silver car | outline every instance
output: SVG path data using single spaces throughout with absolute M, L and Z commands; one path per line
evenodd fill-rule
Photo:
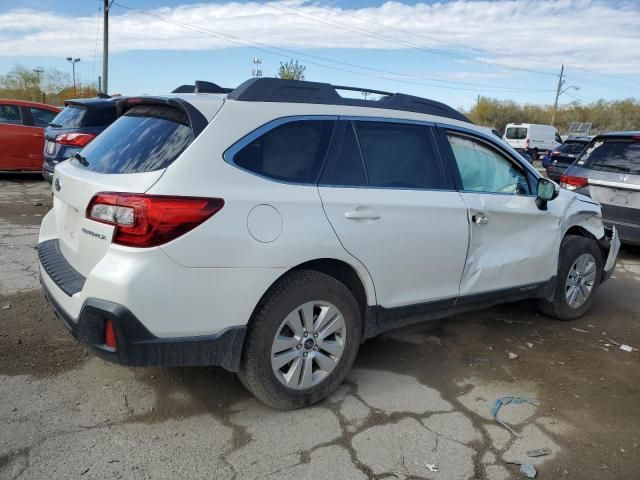
M 602 205 L 603 219 L 608 226 L 614 225 L 618 230 L 622 243 L 640 245 L 640 131 L 629 131 L 627 132 L 613 132 L 597 136 L 592 140 L 572 166 L 567 169 L 560 180 L 563 187 L 591 197 Z

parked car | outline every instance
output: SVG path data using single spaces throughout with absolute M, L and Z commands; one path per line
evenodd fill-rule
M 561 176 L 564 172 L 576 159 L 593 138 L 591 137 L 570 137 L 543 158 L 542 165 L 547 170 L 547 177 L 559 183 Z
M 279 408 L 297 408 L 317 402 L 336 389 L 350 369 L 362 341 L 393 328 L 510 301 L 535 297 L 546 314 L 564 321 L 582 316 L 591 306 L 597 289 L 613 270 L 619 246 L 616 229 L 604 230 L 597 202 L 565 190 L 542 176 L 508 145 L 449 106 L 431 100 L 387 92 L 378 100 L 344 98 L 329 84 L 256 77 L 225 94 L 184 93 L 160 97 L 136 97 L 117 102 L 121 116 L 77 156 L 55 167 L 53 210 L 42 219 L 38 249 L 42 285 L 51 306 L 72 334 L 102 358 L 127 365 L 218 365 L 237 373 L 248 389 L 266 404 Z
M 589 196 L 601 204 L 604 223 L 616 227 L 623 243 L 640 245 L 640 131 L 608 133 L 594 137 L 573 165 L 568 168 L 561 177 L 561 185 L 570 190 Z
M 509 123 L 505 129 L 504 140 L 516 149 L 524 149 L 533 160 L 537 160 L 540 154 L 544 154 L 552 150 L 557 146 L 562 143 L 562 139 L 559 133 L 555 127 L 547 125 L 524 123 Z
M 50 123 L 45 132 L 44 161 L 41 165 L 43 177 L 51 183 L 55 166 L 79 152 L 117 118 L 116 102 L 119 98 L 102 97 L 74 99 L 65 101 L 65 107 Z
M 44 128 L 61 109 L 41 103 L 20 100 L 0 99 L 0 171 L 39 171 L 41 167 L 43 158 L 42 154 L 44 141 Z

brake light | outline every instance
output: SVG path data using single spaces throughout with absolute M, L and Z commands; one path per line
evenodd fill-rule
M 569 175 L 561 175 L 560 182 L 561 186 L 569 190 L 575 190 L 581 188 L 588 187 L 588 179 L 584 177 L 573 176 Z
M 554 156 L 559 156 L 560 154 L 560 152 L 558 151 L 554 151 L 556 150 L 552 151 L 551 155 Z
M 96 135 L 92 134 L 82 133 L 68 133 L 58 135 L 55 140 L 59 144 L 72 146 L 77 147 L 83 147 L 85 146 L 94 139 Z
M 224 205 L 224 200 L 220 198 L 202 198 L 106 192 L 102 192 L 95 195 L 90 202 L 86 210 L 86 217 L 99 222 L 115 226 L 112 243 L 126 246 L 137 247 L 152 247 L 166 243 L 188 232 L 218 212 Z

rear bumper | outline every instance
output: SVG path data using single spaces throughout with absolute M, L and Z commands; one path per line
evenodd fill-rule
M 159 366 L 166 367 L 189 366 L 220 366 L 232 372 L 238 371 L 246 332 L 246 326 L 230 327 L 214 335 L 176 338 L 159 338 L 152 335 L 138 319 L 125 307 L 116 303 L 93 298 L 89 298 L 84 302 L 78 320 L 74 321 L 55 300 L 45 284 L 41 281 L 45 297 L 56 315 L 73 336 L 97 356 L 111 362 L 129 366 Z M 107 319 L 113 322 L 117 343 L 115 350 L 104 345 L 105 333 L 105 326 Z

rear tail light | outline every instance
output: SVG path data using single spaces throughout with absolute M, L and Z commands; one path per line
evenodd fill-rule
M 83 147 L 85 146 L 94 139 L 96 135 L 92 134 L 84 133 L 68 133 L 66 134 L 61 134 L 56 137 L 55 141 L 60 144 L 65 145 L 77 147 Z
M 559 156 L 560 154 L 560 152 L 558 151 L 554 151 L 556 150 L 552 151 L 551 155 L 554 156 Z
M 528 149 L 529 149 L 530 145 L 530 139 L 526 139 L 525 144 L 525 148 Z
M 569 175 L 562 175 L 560 179 L 561 186 L 569 190 L 574 190 L 586 187 L 588 186 L 588 179 L 584 177 L 573 176 Z
M 86 217 L 115 227 L 112 241 L 116 244 L 134 247 L 152 247 L 166 243 L 186 233 L 202 223 L 220 210 L 224 205 L 224 200 L 220 198 L 203 198 L 103 192 L 95 195 L 90 202 L 86 211 Z
M 117 346 L 117 342 L 113 322 L 110 318 L 105 323 L 105 335 L 104 342 L 105 346 L 115 350 Z

